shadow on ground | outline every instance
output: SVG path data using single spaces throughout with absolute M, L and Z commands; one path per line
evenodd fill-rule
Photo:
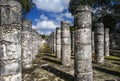
M 41 58 L 46 61 L 48 61 L 59 65 L 63 64 L 59 61 L 54 60 L 47 58 Z
M 120 77 L 118 76 L 120 76 L 120 73 L 115 71 L 110 70 L 103 68 L 95 66 L 93 66 L 93 69 L 103 72 L 109 74 L 116 76 Z
M 116 62 L 112 62 L 113 64 L 120 65 L 120 63 Z
M 51 57 L 56 58 L 56 56 L 54 56 L 51 54 L 45 54 L 43 55 Z
M 42 67 L 42 68 L 50 72 L 63 79 L 66 81 L 74 81 L 74 77 L 71 75 L 61 71 L 51 66 L 46 66 Z

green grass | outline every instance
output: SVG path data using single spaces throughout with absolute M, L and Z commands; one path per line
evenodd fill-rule
M 120 57 L 114 56 L 106 56 L 105 59 L 109 59 L 120 60 Z

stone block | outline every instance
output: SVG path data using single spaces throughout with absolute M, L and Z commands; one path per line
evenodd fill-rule
M 16 74 L 8 76 L 0 76 L 0 81 L 22 81 L 22 79 L 21 75 L 22 77 L 21 73 L 17 73 L 19 74 Z
M 16 74 L 20 72 L 21 72 L 21 60 L 19 59 L 15 60 L 11 60 L 13 61 L 9 60 L 5 61 L 0 61 L 0 75 L 11 75 Z
M 21 58 L 21 45 L 19 44 L 11 43 L 7 43 L 9 44 L 3 43 L 5 44 L 0 45 L 0 60 L 5 60 L 12 59 L 10 60 L 15 59 Z

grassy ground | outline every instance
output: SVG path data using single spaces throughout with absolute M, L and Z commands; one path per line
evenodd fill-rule
M 60 59 L 57 59 L 55 55 L 56 54 L 50 53 L 50 49 L 46 46 L 43 46 L 42 49 L 33 61 L 33 67 L 29 69 L 24 69 L 23 72 L 23 81 L 74 81 L 74 64 L 73 59 L 74 61 L 74 56 L 70 57 L 72 58 L 71 65 L 72 66 L 66 67 L 61 64 L 61 63 Z M 93 67 L 94 81 L 120 81 L 120 57 L 110 56 L 109 57 L 105 57 L 105 64 L 101 65 L 100 65 L 93 63 Z

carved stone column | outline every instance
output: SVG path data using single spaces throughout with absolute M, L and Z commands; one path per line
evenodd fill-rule
M 105 28 L 104 33 L 105 31 L 105 36 L 104 34 L 105 38 L 104 40 L 105 42 L 105 46 L 104 53 L 105 51 L 105 56 L 109 56 L 109 28 Z
M 94 38 L 94 31 L 92 31 L 92 54 L 95 54 L 95 49 Z
M 104 27 L 103 23 L 96 23 L 95 26 L 94 30 L 95 38 L 94 36 L 95 40 L 95 62 L 101 64 L 105 63 L 104 62 Z
M 50 42 L 51 52 L 54 53 L 54 33 L 55 32 L 51 33 L 50 41 L 52 42 Z
M 52 53 L 54 53 L 54 32 L 52 32 L 47 40 L 47 44 L 49 48 L 50 48 Z
M 61 56 L 62 64 L 65 66 L 69 66 L 71 63 L 71 40 L 70 27 L 68 23 L 62 21 L 61 24 Z
M 21 78 L 21 19 L 20 21 L 21 15 L 21 6 L 17 1 L 11 0 L 6 0 L 8 1 L 4 0 L 5 1 L 1 0 L 0 3 L 0 81 L 19 81 L 23 80 Z
M 61 29 L 60 28 L 56 28 L 56 54 L 57 58 L 60 58 L 61 60 Z
M 74 62 L 75 77 L 75 81 L 93 81 L 93 77 L 92 74 L 93 76 L 92 65 L 92 56 L 91 58 L 92 54 L 91 37 L 91 24 L 92 26 L 91 17 L 91 10 L 89 6 L 85 5 L 81 6 L 78 6 L 76 9 L 74 15 L 75 13 L 74 17 L 75 15 L 75 25 L 74 42 L 75 46 L 74 53 L 75 57 Z
M 34 29 L 32 29 L 32 48 L 35 48 L 33 49 L 32 50 L 32 58 L 34 59 L 38 53 L 38 48 L 37 37 L 36 30 Z
M 74 57 L 74 31 L 72 31 L 71 34 L 71 46 L 72 54 Z
M 56 51 L 56 32 L 54 30 L 54 54 Z
M 32 28 L 31 22 L 27 20 L 24 20 L 23 22 L 22 35 L 22 68 L 26 68 L 25 69 L 32 67 L 32 51 L 31 46 L 32 48 L 31 42 L 32 44 L 32 38 L 31 34 Z

